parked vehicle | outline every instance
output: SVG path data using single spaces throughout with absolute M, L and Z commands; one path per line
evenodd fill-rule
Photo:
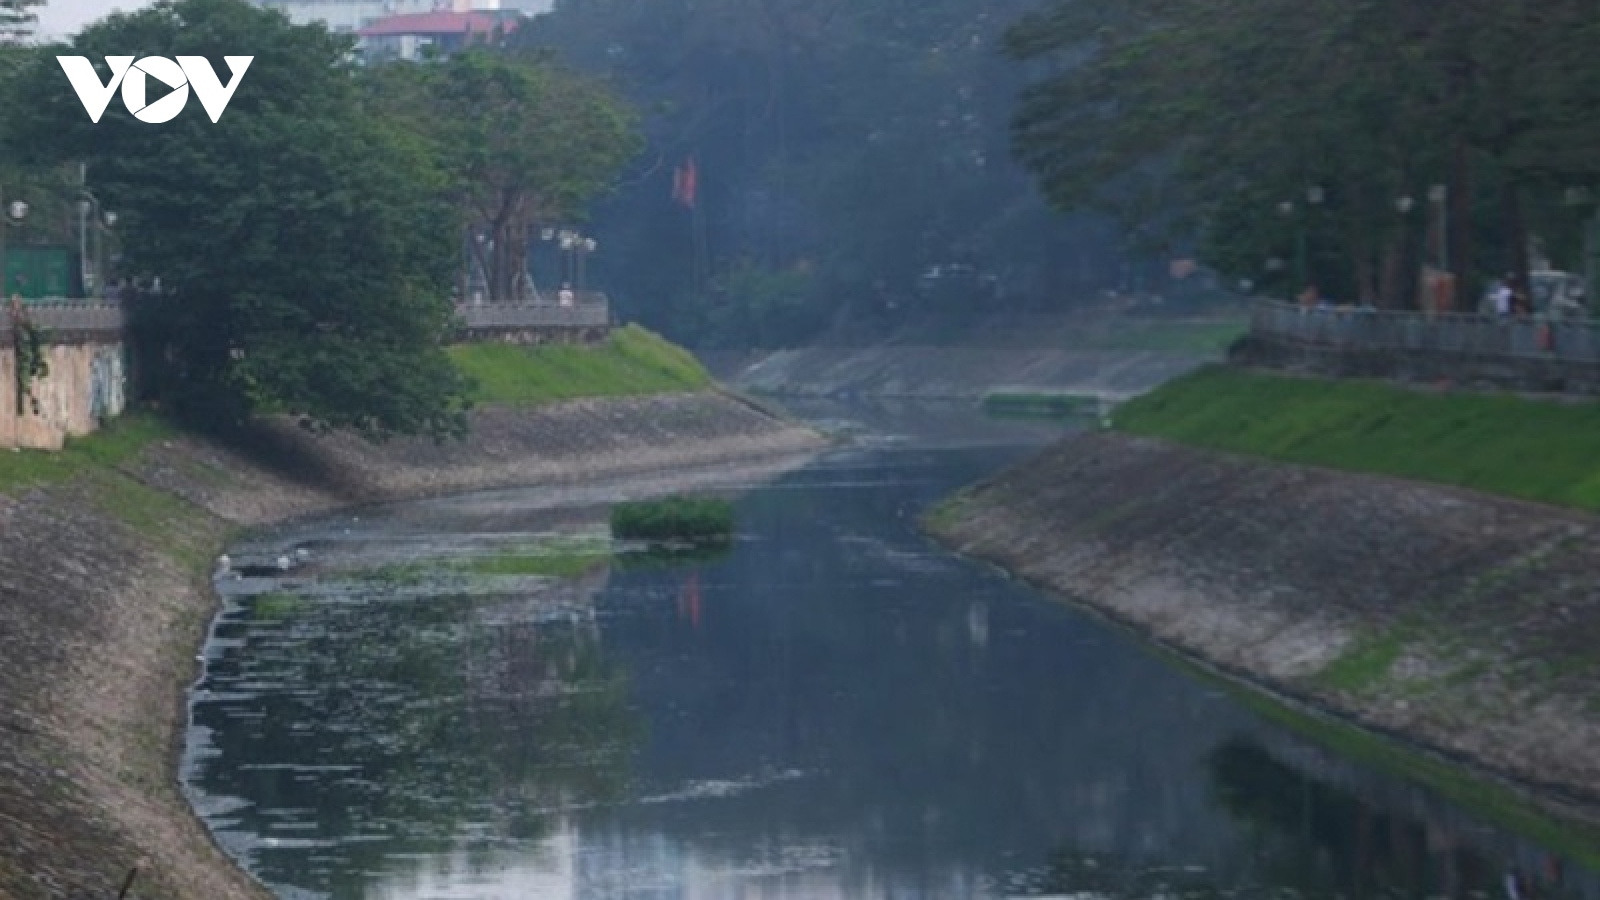
M 1587 289 L 1583 276 L 1553 270 L 1531 272 L 1532 303 L 1535 313 L 1543 313 L 1557 319 L 1580 318 L 1589 316 Z
M 1556 319 L 1586 318 L 1592 314 L 1589 308 L 1585 280 L 1582 276 L 1556 270 L 1537 270 L 1530 273 L 1532 292 L 1531 302 L 1534 314 Z M 1486 315 L 1495 315 L 1494 297 L 1504 282 L 1498 279 L 1490 284 L 1481 301 L 1479 311 Z

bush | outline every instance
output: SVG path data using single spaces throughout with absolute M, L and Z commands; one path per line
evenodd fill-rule
M 732 504 L 722 498 L 677 496 L 652 501 L 621 503 L 611 509 L 611 526 L 614 537 L 626 539 L 700 541 L 731 538 L 733 530 Z

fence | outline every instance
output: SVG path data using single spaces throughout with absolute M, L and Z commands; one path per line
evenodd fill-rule
M 1600 363 L 1600 320 L 1586 319 L 1542 320 L 1538 318 L 1500 317 L 1466 314 L 1431 314 L 1351 308 L 1307 308 L 1275 301 L 1259 301 L 1252 310 L 1251 334 L 1262 338 L 1347 351 L 1397 351 L 1422 354 L 1513 360 L 1539 360 L 1591 364 Z
M 126 312 L 120 304 L 113 302 L 95 302 L 62 300 L 29 302 L 23 306 L 27 320 L 49 331 L 112 336 L 119 334 L 127 324 Z M 10 333 L 13 323 L 9 310 L 0 314 L 0 333 Z
M 553 304 L 478 305 L 470 304 L 457 306 L 457 312 L 467 329 L 515 329 L 603 327 L 610 323 L 609 303 L 604 294 L 580 294 L 572 306 Z

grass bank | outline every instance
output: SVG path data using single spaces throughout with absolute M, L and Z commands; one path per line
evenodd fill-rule
M 1591 511 L 1600 511 L 1600 403 L 1562 404 L 1505 395 L 1424 392 L 1377 382 L 1321 380 L 1247 372 L 1220 366 L 1208 368 L 1169 383 L 1120 407 L 1113 417 L 1117 430 L 1208 448 L 1290 462 L 1436 482 Z
M 81 473 L 93 470 L 109 470 L 134 457 L 150 443 L 173 435 L 176 430 L 156 417 L 144 414 L 134 414 L 117 419 L 101 430 L 83 438 L 68 439 L 61 452 L 44 452 L 33 450 L 0 450 L 0 493 L 61 482 Z
M 614 331 L 602 345 L 549 345 L 529 347 L 507 344 L 473 344 L 451 347 L 449 353 L 459 367 L 477 382 L 475 398 L 480 403 L 513 406 L 533 406 L 577 398 L 641 395 L 700 390 L 712 384 L 710 375 L 690 352 L 634 324 Z

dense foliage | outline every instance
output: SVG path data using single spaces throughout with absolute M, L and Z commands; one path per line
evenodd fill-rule
M 165 407 L 204 425 L 232 424 L 258 412 L 287 413 L 311 428 L 348 428 L 377 440 L 393 434 L 460 435 L 465 427 L 469 383 L 443 350 L 454 329 L 450 295 L 460 273 L 462 234 L 469 228 L 495 238 L 536 220 L 573 216 L 621 167 L 635 141 L 626 111 L 593 85 L 540 60 L 485 50 L 429 66 L 362 69 L 351 63 L 352 40 L 317 26 L 291 26 L 282 15 L 238 0 L 164 0 L 132 14 L 116 14 L 83 30 L 70 50 L 100 64 L 106 55 L 205 56 L 224 82 L 232 75 L 222 56 L 246 49 L 255 59 L 219 122 L 213 123 L 192 97 L 185 112 L 158 127 L 139 122 L 114 98 L 98 123 L 91 122 L 53 57 L 65 48 L 12 49 L 1 55 L 0 92 L 28 103 L 7 103 L 1 160 L 25 171 L 19 180 L 36 209 L 28 224 L 44 237 L 72 233 L 80 185 L 88 185 L 104 208 L 119 211 L 120 271 L 139 282 L 135 320 L 144 384 Z M 485 240 L 501 259 L 494 278 L 505 284 L 515 271 L 507 240 Z
M 1013 98 L 1027 74 L 998 50 L 1002 29 L 1035 1 L 858 0 L 560 0 L 555 11 L 517 33 L 518 40 L 554 51 L 580 70 L 606 76 L 646 111 L 647 150 L 617 196 L 598 208 L 595 229 L 605 243 L 595 269 L 625 313 L 681 341 L 730 346 L 796 344 L 827 328 L 870 331 L 928 315 L 1064 306 L 1125 278 L 1119 236 L 1101 219 L 1053 214 L 1009 154 L 1007 127 Z M 934 266 L 971 266 L 952 277 L 923 281 L 920 277 Z M 675 195 L 692 163 L 695 185 L 687 202 L 674 202 Z
M 1307 255 L 1305 278 L 1343 298 L 1399 307 L 1410 301 L 1416 269 L 1426 262 L 1464 275 L 1469 290 L 1482 274 L 1529 269 L 1530 236 L 1537 235 L 1552 260 L 1580 270 L 1580 223 L 1600 197 L 1580 193 L 1600 181 L 1600 160 L 1589 151 L 1600 138 L 1600 64 L 1592 52 L 1600 25 L 1588 0 L 1516 3 L 1481 0 L 1424 4 L 1403 0 L 1130 0 L 1113 4 L 1057 0 L 1010 31 L 1007 49 L 1042 74 L 1027 93 L 1015 125 L 1016 148 L 1052 200 L 1064 209 L 1090 205 L 1112 209 L 1167 241 L 1200 239 L 1211 262 L 1240 276 L 1284 282 L 1298 266 L 1263 264 Z M 1447 189 L 1437 208 L 1429 198 L 1433 184 Z
M 734 526 L 733 508 L 729 501 L 715 497 L 674 496 L 650 501 L 618 503 L 611 510 L 611 528 L 615 537 L 624 539 L 702 541 L 726 540 L 731 538 Z
M 489 302 L 528 300 L 534 289 L 527 256 L 542 230 L 582 216 L 589 201 L 609 188 L 616 174 L 640 150 L 632 109 L 616 101 L 601 85 L 538 59 L 480 50 L 458 54 L 437 65 L 397 65 L 371 69 L 365 78 L 373 105 L 429 145 L 450 183 L 450 194 L 472 238 L 464 242 L 475 268 L 483 273 Z

